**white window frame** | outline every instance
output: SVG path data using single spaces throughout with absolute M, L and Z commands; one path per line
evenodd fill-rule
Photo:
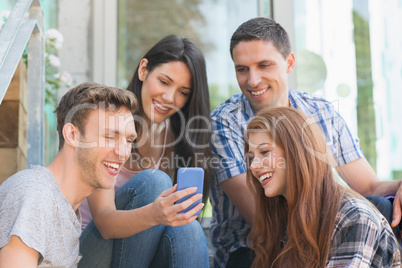
M 290 42 L 293 49 L 295 48 L 294 33 L 294 13 L 293 0 L 272 0 L 273 14 L 273 19 L 281 25 L 287 32 L 289 36 Z M 289 88 L 293 89 L 297 89 L 296 86 L 296 69 L 289 76 Z
M 117 0 L 92 0 L 93 6 L 93 47 L 92 60 L 93 80 L 100 83 L 112 86 L 116 86 L 117 82 L 117 14 Z M 259 15 L 273 17 L 277 22 L 281 24 L 288 33 L 292 47 L 294 47 L 294 24 L 293 0 L 257 0 L 259 3 L 260 11 Z M 294 70 L 289 77 L 289 88 L 296 88 L 296 76 Z M 272 14 L 266 14 L 267 10 L 266 5 L 269 5 L 268 12 Z
M 116 86 L 117 58 L 117 0 L 93 0 L 93 45 L 92 60 L 93 80 L 96 82 L 111 86 Z

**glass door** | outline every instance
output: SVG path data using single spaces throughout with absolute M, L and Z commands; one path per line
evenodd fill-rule
M 214 108 L 235 92 L 239 92 L 232 62 L 229 51 L 230 38 L 235 29 L 243 22 L 258 15 L 259 7 L 265 14 L 269 12 L 269 1 L 245 0 L 186 0 L 180 1 L 170 0 L 140 1 L 118 0 L 118 34 L 117 65 L 117 86 L 123 88 L 127 87 L 133 73 L 141 58 L 150 47 L 165 36 L 171 34 L 175 34 L 187 37 L 193 40 L 205 53 L 211 99 L 211 107 Z
M 337 1 L 325 0 L 293 0 L 294 11 L 294 49 L 296 57 L 296 88 L 301 91 L 305 91 L 320 95 L 333 102 L 350 127 L 352 131 L 358 135 L 362 149 L 368 161 L 376 171 L 379 177 L 383 179 L 402 179 L 402 126 L 398 122 L 402 115 L 402 111 L 398 107 L 402 92 L 400 88 L 402 81 L 402 37 L 399 33 L 402 22 L 402 2 L 397 0 L 352 0 L 341 0 Z

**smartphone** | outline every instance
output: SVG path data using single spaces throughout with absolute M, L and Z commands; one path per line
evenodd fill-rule
M 204 172 L 203 168 L 196 167 L 187 167 L 185 168 L 179 168 L 177 174 L 177 191 L 182 190 L 191 187 L 197 187 L 197 191 L 194 193 L 186 196 L 178 200 L 176 203 L 180 203 L 186 200 L 194 195 L 198 193 L 203 194 Z M 193 208 L 197 205 L 203 201 L 200 199 L 195 202 L 187 208 L 179 212 L 182 213 L 187 212 Z M 198 215 L 202 212 L 200 210 L 193 215 Z

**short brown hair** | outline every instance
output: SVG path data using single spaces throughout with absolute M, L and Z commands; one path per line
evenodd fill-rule
M 233 51 L 236 46 L 241 42 L 245 42 L 257 40 L 260 40 L 268 42 L 272 42 L 274 46 L 275 46 L 285 59 L 286 59 L 291 51 L 291 47 L 288 34 L 281 25 L 272 19 L 263 17 L 258 17 L 249 20 L 240 25 L 233 34 L 231 38 L 230 45 L 230 53 L 233 60 Z
M 84 134 L 84 128 L 89 112 L 95 108 L 100 109 L 118 110 L 122 107 L 125 107 L 130 110 L 132 114 L 135 112 L 138 106 L 138 102 L 134 94 L 127 90 L 124 90 L 92 82 L 85 82 L 71 89 L 63 96 L 55 110 L 57 117 L 57 129 L 59 136 L 59 151 L 64 147 L 64 139 L 62 131 L 63 128 L 66 123 L 71 123 L 76 126 L 77 126 L 81 134 Z

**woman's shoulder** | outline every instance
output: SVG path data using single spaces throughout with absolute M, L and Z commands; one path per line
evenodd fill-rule
M 372 228 L 383 229 L 387 222 L 383 215 L 378 211 L 372 203 L 363 197 L 355 196 L 349 193 L 345 193 L 342 199 L 341 205 L 337 215 L 336 222 L 336 228 L 346 227 L 347 226 L 353 226 L 357 224 L 368 225 Z
M 333 235 L 331 239 L 331 246 L 326 267 L 361 267 L 362 264 L 370 265 L 370 267 L 399 267 L 400 263 L 399 256 L 399 248 L 391 229 L 387 221 L 373 205 L 365 198 L 345 193 L 338 214 Z M 383 265 L 375 265 L 381 263 Z

